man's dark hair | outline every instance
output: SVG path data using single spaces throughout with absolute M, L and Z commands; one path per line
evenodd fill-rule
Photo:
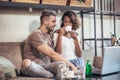
M 50 16 L 56 16 L 55 12 L 51 11 L 43 11 L 40 18 L 41 24 L 42 24 L 44 20 L 48 20 Z

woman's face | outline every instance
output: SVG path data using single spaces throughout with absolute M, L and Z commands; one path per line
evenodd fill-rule
M 63 21 L 65 27 L 66 26 L 72 26 L 72 24 L 70 18 L 67 16 L 66 15 Z

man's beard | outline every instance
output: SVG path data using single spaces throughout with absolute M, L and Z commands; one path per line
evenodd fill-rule
M 49 34 L 53 33 L 54 29 L 48 28 L 48 34 Z
M 53 30 L 49 30 L 48 33 L 49 34 L 53 33 Z

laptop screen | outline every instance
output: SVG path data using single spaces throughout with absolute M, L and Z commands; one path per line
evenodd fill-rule
M 102 73 L 100 74 L 107 74 L 111 73 L 118 72 L 120 71 L 120 46 L 114 46 L 110 47 L 105 47 L 104 49 L 103 60 L 102 69 Z

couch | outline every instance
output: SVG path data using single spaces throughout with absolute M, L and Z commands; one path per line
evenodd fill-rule
M 11 69 L 10 70 L 14 70 L 15 72 L 16 73 L 12 72 L 11 72 L 13 74 L 7 74 L 6 80 L 52 80 L 54 79 L 42 78 L 28 77 L 23 76 L 20 74 L 21 64 L 23 58 L 23 54 L 24 42 L 0 42 L 0 55 L 3 59 L 1 59 L 3 63 L 3 64 L 6 63 L 7 67 L 6 68 L 8 68 L 8 66 L 11 65 L 9 68 L 10 68 Z M 92 65 L 93 64 L 94 56 L 94 52 L 93 54 L 92 49 L 88 49 L 90 50 L 84 50 L 83 52 L 83 56 L 82 56 L 85 61 L 85 63 L 87 59 L 91 60 Z M 6 70 L 5 74 L 8 73 L 11 73 L 9 72 L 8 71 L 9 69 L 7 69 Z M 2 60 L 4 59 L 8 59 L 7 60 Z M 7 61 L 5 62 L 3 61 Z
M 54 79 L 42 78 L 29 77 L 21 76 L 20 72 L 22 59 L 23 59 L 23 54 L 24 42 L 0 42 L 0 55 L 1 57 L 0 58 L 3 58 L 1 59 L 2 61 L 1 62 L 7 66 L 3 67 L 5 75 L 7 76 L 6 79 L 7 80 L 52 80 Z M 1 68 L 0 70 L 2 71 Z M 0 66 L 2 66 L 1 64 Z M 14 69 L 14 73 L 13 71 Z

